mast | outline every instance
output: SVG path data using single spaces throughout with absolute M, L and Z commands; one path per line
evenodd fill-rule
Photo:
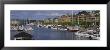
M 71 19 L 72 22 L 72 26 L 73 24 L 73 9 L 72 12 L 72 21 Z
M 79 24 L 79 15 L 78 17 L 78 26 Z
M 30 18 L 32 17 L 29 17 L 29 21 L 28 25 L 30 22 Z

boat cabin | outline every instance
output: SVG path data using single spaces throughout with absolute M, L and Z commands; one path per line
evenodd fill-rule
M 32 35 L 25 32 L 21 32 L 19 33 L 14 36 L 14 40 L 31 40 L 32 39 Z

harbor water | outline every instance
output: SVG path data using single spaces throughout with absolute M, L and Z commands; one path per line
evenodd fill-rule
M 62 30 L 57 30 L 49 28 L 37 27 L 38 26 L 33 26 L 32 25 L 33 29 L 34 30 L 27 32 L 32 35 L 33 40 L 85 40 L 89 38 L 79 37 L 76 35 L 75 36 L 75 32 L 63 31 L 64 30 L 60 31 Z M 18 34 L 20 32 L 13 30 L 11 30 L 11 40 L 14 40 L 14 35 Z

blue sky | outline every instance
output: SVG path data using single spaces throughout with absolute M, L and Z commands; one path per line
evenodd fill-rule
M 45 18 L 53 18 L 66 14 L 72 14 L 72 10 L 11 10 L 10 15 L 12 20 L 13 19 L 28 19 L 26 18 L 32 19 L 41 20 Z M 81 11 L 82 10 L 73 10 L 73 13 L 77 13 Z

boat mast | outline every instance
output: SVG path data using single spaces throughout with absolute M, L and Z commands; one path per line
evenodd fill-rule
M 30 24 L 30 18 L 32 17 L 29 17 L 29 23 L 27 24 Z
M 25 22 L 25 26 L 26 25 L 28 21 L 28 17 Z
M 73 24 L 73 9 L 72 12 L 72 21 L 71 19 L 72 22 L 72 26 Z
M 77 17 L 78 17 L 77 22 L 78 20 L 78 23 L 77 23 L 79 27 L 79 14 Z M 76 16 L 76 13 L 75 14 Z

